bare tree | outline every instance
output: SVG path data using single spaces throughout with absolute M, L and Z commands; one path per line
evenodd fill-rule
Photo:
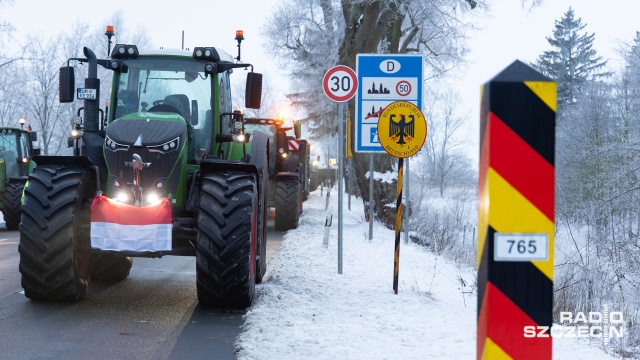
M 20 74 L 24 81 L 24 85 L 22 89 L 22 97 L 24 101 L 22 107 L 28 119 L 41 134 L 40 139 L 43 151 L 45 155 L 58 153 L 63 143 L 62 127 L 66 128 L 62 115 L 64 111 L 58 100 L 58 80 L 59 68 L 62 62 L 59 56 L 60 52 L 59 42 L 54 40 L 44 40 L 41 35 L 33 35 L 28 38 L 30 45 L 25 56 L 30 60 L 24 62 Z
M 427 120 L 429 135 L 426 142 L 427 151 L 422 153 L 429 158 L 427 162 L 431 180 L 430 183 L 434 184 L 438 189 L 441 197 L 443 197 L 445 189 L 457 180 L 460 184 L 462 179 L 471 177 L 464 172 L 470 172 L 469 161 L 461 152 L 462 140 L 456 137 L 459 130 L 469 118 L 468 114 L 458 114 L 461 100 L 458 94 L 453 91 L 449 90 L 441 94 L 432 94 L 432 108 L 436 109 Z

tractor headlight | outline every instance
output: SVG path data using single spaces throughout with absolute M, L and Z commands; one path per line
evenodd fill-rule
M 233 140 L 236 142 L 241 143 L 245 142 L 246 138 L 244 134 L 236 134 L 238 135 L 233 135 Z
M 127 203 L 129 200 L 129 196 L 125 191 L 121 191 L 117 193 L 116 196 L 117 201 L 121 202 L 122 203 Z
M 71 137 L 75 139 L 77 139 L 83 136 L 83 131 L 78 129 L 73 129 L 71 132 Z
M 129 145 L 126 145 L 120 144 L 114 141 L 107 136 L 105 138 L 105 148 L 114 152 L 119 151 L 125 151 L 129 149 Z
M 153 204 L 159 201 L 160 199 L 160 195 L 154 192 L 151 192 L 146 194 L 146 199 L 145 199 L 148 204 Z
M 180 137 L 178 137 L 174 139 L 165 143 L 159 145 L 147 146 L 148 151 L 150 152 L 167 153 L 173 151 L 177 149 L 180 141 Z

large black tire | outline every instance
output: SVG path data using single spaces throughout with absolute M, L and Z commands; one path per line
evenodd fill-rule
M 276 180 L 276 191 L 275 198 L 276 202 L 275 211 L 275 230 L 284 231 L 297 228 L 301 209 L 301 191 L 299 178 L 295 177 L 281 177 Z
M 91 280 L 101 280 L 117 282 L 123 280 L 129 276 L 132 265 L 133 258 L 118 254 L 107 253 L 103 254 L 92 254 L 92 261 Z
M 196 250 L 197 299 L 204 305 L 243 308 L 250 306 L 255 295 L 256 256 L 258 204 L 256 178 L 253 174 L 234 172 L 212 173 L 203 175 L 198 216 L 198 232 Z
M 7 230 L 17 230 L 21 220 L 21 203 L 22 193 L 24 186 L 24 182 L 18 181 L 11 181 L 6 186 L 3 202 L 4 206 L 3 213 Z
M 22 209 L 22 221 L 19 226 L 20 234 L 19 250 L 20 256 L 19 270 L 22 274 L 22 286 L 27 297 L 34 300 L 55 301 L 76 301 L 84 296 L 89 283 L 90 267 L 90 254 L 78 251 L 78 245 L 88 245 L 90 241 L 90 208 L 93 189 L 88 171 L 79 167 L 50 165 L 45 165 L 36 168 L 29 178 L 29 184 L 25 189 L 25 199 Z

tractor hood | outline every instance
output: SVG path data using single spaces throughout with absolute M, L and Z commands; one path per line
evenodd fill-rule
M 160 145 L 181 136 L 181 146 L 184 142 L 184 135 L 186 131 L 186 123 L 180 116 L 174 115 L 167 115 L 153 114 L 154 120 L 139 115 L 144 115 L 147 113 L 139 113 L 132 116 L 130 115 L 114 121 L 107 127 L 106 133 L 109 138 L 119 144 L 128 145 L 141 146 Z
M 140 171 L 140 186 L 144 189 L 143 194 L 155 193 L 161 196 L 170 198 L 180 190 L 179 182 L 187 161 L 187 126 L 183 118 L 177 115 L 150 113 L 134 113 L 113 121 L 107 126 L 104 147 L 104 154 L 109 174 L 109 186 L 106 195 L 111 196 L 118 191 L 127 191 L 134 180 L 133 158 L 138 156 L 145 166 Z M 175 206 L 181 204 L 172 202 Z

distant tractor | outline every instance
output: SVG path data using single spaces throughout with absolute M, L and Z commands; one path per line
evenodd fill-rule
M 299 123 L 294 124 L 294 127 L 285 127 L 284 120 L 264 118 L 246 118 L 245 121 L 247 133 L 253 133 L 262 132 L 268 135 L 270 140 L 269 151 L 269 174 L 270 180 L 269 185 L 268 206 L 275 209 L 275 230 L 287 230 L 297 228 L 300 215 L 302 211 L 302 203 L 309 195 L 309 167 L 307 166 L 309 153 L 309 146 L 306 140 L 299 139 L 300 133 Z M 287 132 L 294 130 L 295 135 L 289 136 Z
M 21 212 L 21 200 L 23 189 L 29 175 L 33 170 L 36 165 L 32 156 L 40 154 L 40 149 L 34 149 L 32 142 L 37 140 L 37 133 L 17 127 L 0 127 L 0 195 L 2 199 L 0 206 L 4 217 L 5 225 L 8 230 L 17 230 L 20 222 Z M 24 125 L 23 119 L 20 125 Z
M 88 75 L 82 88 L 75 89 L 74 68 L 68 65 L 60 69 L 60 102 L 72 102 L 75 97 L 84 100 L 84 118 L 75 118 L 70 144 L 74 147 L 74 156 L 41 156 L 25 190 L 19 247 L 22 284 L 26 296 L 31 299 L 49 301 L 76 301 L 83 297 L 91 279 L 122 280 L 129 275 L 133 257 L 196 256 L 197 297 L 202 305 L 244 308 L 253 302 L 256 284 L 261 281 L 266 271 L 268 162 L 267 157 L 268 136 L 261 133 L 245 136 L 244 117 L 240 111 L 233 110 L 230 81 L 231 69 L 252 69 L 247 75 L 245 102 L 246 108 L 260 108 L 263 75 L 253 72 L 253 65 L 240 62 L 240 45 L 244 37 L 240 30 L 236 35 L 238 54 L 236 58 L 217 47 L 196 47 L 191 51 L 176 49 L 140 50 L 134 45 L 116 44 L 108 59 L 98 59 L 91 49 L 84 47 L 84 58 L 68 59 L 88 64 Z M 113 71 L 108 110 L 99 109 L 100 81 L 97 77 L 97 65 Z

